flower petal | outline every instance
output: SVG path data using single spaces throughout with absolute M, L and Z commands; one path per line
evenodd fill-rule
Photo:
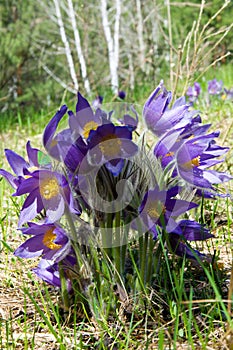
M 23 258 L 33 258 L 39 256 L 43 253 L 43 246 L 42 242 L 43 238 L 43 235 L 42 234 L 30 238 L 27 240 L 22 244 L 15 250 L 14 255 Z
M 17 188 L 19 184 L 19 180 L 18 182 L 17 178 L 7 171 L 3 169 L 0 169 L 0 175 L 4 177 L 14 189 L 18 189 Z
M 65 105 L 64 104 L 61 108 L 54 116 L 50 121 L 46 127 L 44 131 L 43 138 L 43 142 L 45 149 L 47 149 L 49 153 L 49 149 L 51 147 L 51 143 L 55 133 L 58 125 L 60 121 L 67 111 L 67 106 Z
M 23 169 L 29 167 L 29 165 L 25 160 L 25 159 L 20 156 L 16 153 L 11 150 L 7 149 L 6 148 L 5 153 L 6 157 L 10 166 L 17 176 L 23 176 Z

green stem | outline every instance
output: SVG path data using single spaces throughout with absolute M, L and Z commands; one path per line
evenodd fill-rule
M 72 217 L 70 213 L 69 208 L 66 207 L 65 211 L 65 215 L 69 225 L 70 229 L 70 236 L 72 237 L 70 237 L 72 241 L 77 242 L 77 239 L 76 228 L 73 221 Z
M 144 241 L 144 237 L 140 235 L 138 240 L 139 244 L 139 259 L 140 265 L 143 258 L 143 251 Z
M 78 239 L 75 225 L 74 224 L 72 216 L 68 208 L 66 208 L 65 213 L 66 218 L 68 222 L 70 229 L 70 237 L 72 242 L 72 246 L 75 252 L 77 260 L 78 267 L 79 269 L 81 265 L 84 264 L 84 260 L 81 253 L 80 246 L 77 239 Z
M 127 249 L 129 245 L 128 239 L 129 229 L 129 225 L 126 225 L 126 227 L 124 227 L 124 233 L 123 233 L 124 235 L 122 240 L 121 249 L 121 269 L 124 273 L 125 267 L 125 263 L 127 251 Z
M 101 288 L 100 271 L 100 266 L 99 262 L 98 253 L 95 249 L 95 248 L 91 246 L 91 252 L 93 260 L 94 266 L 94 278 L 96 285 L 98 294 L 99 296 L 101 292 Z
M 159 274 L 160 266 L 162 251 L 162 245 L 160 241 L 156 250 L 156 252 L 154 256 L 154 264 L 153 264 L 155 268 L 155 273 L 157 276 L 158 272 Z
M 102 246 L 107 256 L 111 259 L 112 257 L 112 232 L 111 227 L 113 226 L 112 223 L 112 213 L 108 213 L 107 215 L 107 219 L 106 223 L 102 221 L 99 223 L 101 231 Z
M 172 291 L 174 291 L 175 297 L 178 299 L 176 288 L 175 289 L 174 283 L 171 272 L 171 270 L 168 257 L 167 252 L 164 245 L 165 241 L 166 241 L 167 246 L 169 250 L 171 249 L 170 244 L 168 237 L 169 233 L 168 234 L 166 230 L 163 230 L 162 237 L 160 237 L 161 247 L 162 245 L 162 250 L 165 260 L 167 270 L 171 285 L 172 285 Z
M 59 262 L 59 272 L 61 284 L 61 294 L 63 303 L 64 313 L 65 315 L 68 314 L 69 309 L 70 305 L 69 292 L 68 294 L 67 285 L 67 281 L 66 279 L 64 270 L 61 262 Z
M 84 273 L 86 274 L 88 270 L 91 274 L 91 270 L 86 259 L 86 262 L 81 252 L 80 245 L 78 241 L 77 233 L 76 232 L 76 228 L 73 221 L 72 216 L 69 210 L 69 208 L 66 208 L 65 213 L 66 218 L 70 227 L 70 237 L 72 242 L 72 246 L 75 252 L 76 257 L 77 261 L 77 269 L 79 277 L 76 281 L 71 281 L 73 282 L 73 286 L 75 286 L 75 282 L 77 282 L 78 292 L 76 294 L 80 303 L 81 303 L 86 306 L 85 290 L 83 289 L 82 282 L 83 277 Z M 80 272 L 83 271 L 83 273 Z
M 153 260 L 154 252 L 153 253 L 154 243 L 155 245 L 152 235 L 150 235 L 149 240 L 149 247 L 148 254 L 147 271 L 147 278 L 146 280 L 149 286 L 151 285 L 151 283 L 153 272 L 152 274 L 153 264 L 154 266 L 153 262 L 154 258 Z
M 143 283 L 145 284 L 146 280 L 146 268 L 147 254 L 148 242 L 149 234 L 147 231 L 144 235 L 142 250 L 140 265 L 140 274 L 142 282 Z
M 117 279 L 120 283 L 120 278 L 124 277 L 123 276 L 121 257 L 121 236 L 120 238 L 121 232 L 121 213 L 119 210 L 115 215 L 115 234 L 116 242 L 117 246 L 114 247 L 115 263 L 116 271 L 116 281 Z
M 107 239 L 107 243 L 108 253 L 109 257 L 112 257 L 112 238 L 113 240 L 112 229 L 110 233 L 110 230 L 113 226 L 113 217 L 112 213 L 108 213 L 107 218 L 107 230 L 108 234 Z
M 138 237 L 139 249 L 139 259 L 140 265 L 143 258 L 143 251 L 144 241 L 144 237 L 142 233 L 142 228 L 141 223 L 139 217 L 138 219 L 137 217 L 136 222 L 138 228 L 138 232 L 139 238 Z

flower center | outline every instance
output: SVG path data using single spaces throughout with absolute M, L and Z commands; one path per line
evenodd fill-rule
M 166 209 L 164 205 L 160 202 L 155 203 L 153 202 L 154 203 L 149 203 L 146 210 L 148 215 L 149 215 L 151 219 L 159 219 L 160 216 L 166 212 Z
M 222 100 L 226 100 L 227 96 L 226 94 L 223 94 L 221 97 Z
M 121 140 L 114 134 L 110 135 L 108 135 L 102 138 L 101 142 L 100 142 L 99 146 L 103 155 L 110 157 L 115 157 L 113 156 L 119 155 L 121 147 Z
M 199 156 L 195 158 L 194 158 L 191 160 L 187 162 L 182 164 L 182 167 L 188 170 L 193 169 L 191 168 L 196 167 L 200 165 L 200 156 Z
M 55 147 L 56 145 L 57 147 L 58 141 L 56 139 L 52 139 L 50 145 L 51 148 Z
M 99 125 L 95 122 L 93 121 L 89 121 L 91 122 L 87 122 L 84 127 L 83 130 L 83 136 L 86 138 L 88 138 L 89 134 L 91 130 L 96 130 Z
M 51 178 L 43 179 L 40 184 L 40 193 L 43 198 L 47 200 L 48 200 L 58 195 L 59 193 L 59 185 L 57 179 L 54 177 Z
M 59 249 L 63 246 L 58 244 L 57 244 L 53 242 L 56 237 L 56 234 L 52 232 L 55 230 L 51 228 L 52 229 L 47 230 L 44 235 L 43 240 L 43 244 L 50 249 L 55 250 Z
M 170 157 L 174 155 L 174 152 L 168 152 L 167 155 L 166 153 L 164 157 Z

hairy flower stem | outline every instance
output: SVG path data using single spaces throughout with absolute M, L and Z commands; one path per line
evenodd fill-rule
M 121 252 L 122 254 L 121 247 L 121 236 L 121 213 L 119 210 L 115 215 L 115 235 L 117 247 L 114 247 L 115 269 L 116 267 L 116 279 L 119 283 L 123 273 L 121 260 L 122 260 Z
M 68 208 L 66 208 L 65 213 L 66 218 L 68 222 L 70 229 L 70 237 L 72 242 L 72 246 L 75 252 L 75 253 L 77 260 L 77 269 L 80 273 L 80 276 L 78 282 L 79 289 L 79 293 L 77 293 L 79 300 L 82 304 L 84 304 L 86 299 L 85 294 L 85 292 L 83 286 L 83 280 L 87 279 L 87 275 L 90 279 L 91 271 L 91 269 L 87 260 L 86 258 L 85 260 L 81 252 L 80 246 L 77 240 L 78 239 L 75 225 L 74 224 L 72 216 Z
M 164 245 L 165 241 L 165 237 L 163 236 L 161 232 L 157 234 L 159 235 L 158 236 L 159 242 L 156 251 L 154 255 L 154 262 L 153 262 L 155 267 L 156 275 L 160 273 L 159 272 L 161 265 L 161 257 L 163 253 Z
M 155 272 L 157 276 L 159 274 L 159 272 L 161 265 L 162 248 L 162 245 L 160 241 L 157 247 L 156 252 L 154 256 L 154 260 Z
M 124 227 L 124 233 L 123 231 L 124 235 L 122 240 L 121 249 L 121 271 L 124 272 L 125 268 L 125 263 L 126 257 L 128 246 L 129 245 L 128 242 L 129 226 L 125 226 L 127 227 Z
M 149 232 L 146 232 L 143 237 L 140 237 L 139 240 L 140 258 L 140 275 L 142 283 L 145 285 L 146 281 L 147 269 L 146 270 L 147 256 L 148 242 L 149 236 Z
M 67 316 L 68 316 L 69 309 L 70 305 L 70 300 L 68 291 L 67 286 L 66 279 L 64 271 L 64 269 L 61 262 L 59 264 L 59 272 L 61 284 L 61 295 L 63 303 L 64 315 Z
M 75 252 L 77 258 L 78 268 L 80 268 L 80 262 L 82 265 L 83 261 L 83 257 L 82 257 L 80 249 L 79 244 L 77 241 L 77 235 L 76 228 L 74 224 L 73 219 L 69 210 L 69 208 L 66 208 L 65 213 L 66 218 L 68 222 L 70 229 L 70 237 L 73 244 L 72 245 Z
M 171 270 L 168 256 L 167 251 L 165 247 L 165 243 L 166 243 L 168 250 L 172 251 L 171 248 L 170 243 L 168 237 L 169 233 L 164 229 L 162 234 L 162 238 L 161 236 L 160 239 L 162 250 L 163 255 L 164 253 L 165 261 L 169 278 L 172 288 L 172 289 L 174 292 L 175 297 L 178 298 L 177 296 L 177 292 L 174 283 L 174 279 L 173 281 Z
M 152 272 L 154 264 L 153 254 L 154 254 L 153 250 L 155 242 L 154 241 L 152 235 L 150 235 L 149 238 L 149 247 L 148 251 L 147 268 L 147 276 L 146 281 L 148 285 L 151 285 L 152 277 L 153 273 Z
M 105 252 L 111 260 L 112 256 L 112 229 L 113 225 L 112 220 L 113 222 L 112 213 L 108 213 L 106 222 L 102 221 L 99 223 L 101 230 L 101 232 L 102 246 Z
M 95 247 L 91 246 L 91 254 L 93 259 L 94 273 L 94 278 L 97 290 L 100 295 L 101 288 L 101 284 L 100 273 L 101 269 L 98 256 L 98 252 L 96 251 Z

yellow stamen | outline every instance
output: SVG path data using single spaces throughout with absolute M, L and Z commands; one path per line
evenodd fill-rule
M 169 157 L 174 155 L 174 152 L 167 152 L 169 153 L 165 154 L 165 157 Z
M 157 208 L 148 208 L 147 211 L 148 215 L 152 218 L 158 219 L 160 215 L 159 214 L 156 209 Z
M 52 140 L 49 147 L 53 148 L 55 146 L 59 143 L 58 142 L 56 139 L 52 139 Z
M 200 156 L 199 156 L 195 158 L 194 158 L 191 160 L 183 164 L 182 163 L 182 167 L 188 170 L 194 168 L 192 167 L 196 167 L 200 165 Z
M 100 148 L 103 155 L 108 155 L 106 156 L 113 157 L 119 155 L 121 147 L 121 141 L 116 135 L 112 134 L 113 135 L 108 135 L 105 137 L 103 137 L 99 145 Z
M 193 159 L 192 160 L 192 165 L 195 166 L 199 166 L 200 164 L 200 156 L 197 157 Z
M 47 230 L 44 235 L 43 240 L 43 244 L 50 249 L 55 250 L 59 249 L 63 246 L 58 244 L 57 244 L 53 242 L 55 240 L 56 236 L 56 234 L 52 232 L 55 230 L 51 228 L 52 229 Z
M 146 208 L 147 213 L 151 218 L 152 219 L 157 219 L 163 214 L 166 212 L 166 208 L 165 207 L 161 202 L 156 202 L 158 203 L 152 203 L 148 204 L 147 209 Z
M 32 173 L 33 172 L 39 169 L 37 168 L 39 167 L 33 166 L 27 169 L 27 170 Z M 31 177 L 31 175 L 25 175 L 24 178 L 26 179 Z
M 95 123 L 97 122 L 91 121 L 87 123 L 86 123 L 83 129 L 83 136 L 86 138 L 88 138 L 89 134 L 91 130 L 96 130 L 99 125 L 100 124 Z
M 58 195 L 59 193 L 59 185 L 57 179 L 54 177 L 49 177 L 51 178 L 43 179 L 40 183 L 40 193 L 43 198 L 47 200 L 48 200 Z
M 221 98 L 223 101 L 226 100 L 227 96 L 228 95 L 224 94 L 221 96 Z

